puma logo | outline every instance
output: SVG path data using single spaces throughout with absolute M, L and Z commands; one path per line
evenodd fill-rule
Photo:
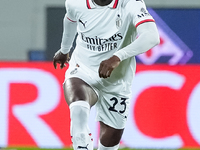
M 84 27 L 85 28 L 87 27 L 85 26 L 87 22 L 86 20 L 85 24 L 82 20 L 79 19 L 79 21 Z
M 88 145 L 90 144 L 87 144 L 86 147 L 80 146 L 78 146 L 78 149 L 84 149 L 88 150 Z

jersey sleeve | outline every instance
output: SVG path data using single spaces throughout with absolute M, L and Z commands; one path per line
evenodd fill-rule
M 73 9 L 74 5 L 73 0 L 66 0 L 65 3 L 66 13 L 68 21 L 69 20 L 72 22 L 76 22 L 75 11 L 74 7 Z
M 137 27 L 141 24 L 147 22 L 155 22 L 153 18 L 149 13 L 147 9 L 144 1 L 142 0 L 129 0 L 126 5 L 126 8 L 130 14 L 133 20 L 133 23 L 135 27 Z

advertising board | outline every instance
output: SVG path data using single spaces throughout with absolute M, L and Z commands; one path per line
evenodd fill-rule
M 186 65 L 182 66 L 178 65 L 173 66 L 165 65 L 153 65 L 149 66 L 143 65 L 138 65 L 137 70 L 132 89 L 133 93 L 130 106 L 130 111 L 127 124 L 121 142 L 121 146 L 125 146 L 133 148 L 170 148 L 193 147 L 200 147 L 200 77 L 199 73 L 200 69 L 200 65 Z M 64 99 L 62 85 L 64 78 L 65 70 L 54 69 L 52 63 L 48 62 L 0 62 L 0 77 L 0 147 L 15 146 L 29 146 L 61 148 L 62 147 L 71 147 L 71 142 L 69 128 L 70 120 L 68 107 Z M 92 108 L 89 124 L 94 140 L 95 147 L 97 147 L 99 133 L 99 124 L 94 121 L 96 109 Z

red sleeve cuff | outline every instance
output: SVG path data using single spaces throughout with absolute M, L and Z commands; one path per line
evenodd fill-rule
M 155 20 L 151 19 L 148 19 L 141 21 L 136 24 L 135 26 L 136 28 L 141 24 L 147 22 L 155 22 Z

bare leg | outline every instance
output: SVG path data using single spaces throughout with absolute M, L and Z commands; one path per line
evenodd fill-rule
M 89 150 L 93 150 L 93 144 L 92 139 L 90 135 L 90 131 L 88 126 L 88 122 L 90 110 L 90 107 L 94 105 L 95 104 L 97 100 L 97 96 L 93 89 L 86 83 L 80 79 L 78 78 L 69 78 L 64 84 L 64 90 L 65 98 L 70 109 L 70 113 L 71 123 L 70 132 L 72 137 L 72 141 L 74 150 L 84 149 Z
M 121 138 L 123 133 L 124 129 L 115 129 L 107 125 L 102 122 L 100 122 L 100 140 L 101 144 L 105 146 L 106 147 L 112 147 L 118 144 L 119 144 Z
M 86 101 L 91 105 L 89 106 L 93 106 L 97 101 L 97 96 L 93 89 L 86 83 L 80 79 L 78 78 L 71 78 L 67 80 L 66 81 L 64 84 L 64 88 L 63 86 L 64 90 L 65 98 L 68 105 L 69 105 L 73 102 L 81 100 Z

